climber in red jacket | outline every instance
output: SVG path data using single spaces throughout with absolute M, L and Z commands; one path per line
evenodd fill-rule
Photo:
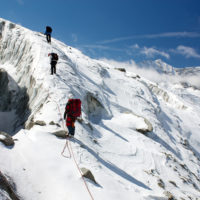
M 68 136 L 72 136 L 73 137 L 75 133 L 75 122 L 77 118 L 81 116 L 81 100 L 79 99 L 74 99 L 72 94 L 70 94 L 69 97 L 68 101 L 66 105 L 64 115 L 64 119 L 66 119 L 66 125 L 68 129 Z M 67 115 L 67 120 L 66 118 Z

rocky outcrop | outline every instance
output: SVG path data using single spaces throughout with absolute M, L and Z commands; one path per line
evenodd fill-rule
M 85 98 L 86 106 L 86 112 L 89 120 L 96 124 L 99 123 L 102 118 L 109 118 L 109 113 L 106 108 L 105 108 L 101 102 L 103 101 L 98 100 L 98 96 L 93 94 L 89 92 L 89 94 L 88 92 Z
M 6 146 L 13 146 L 14 145 L 14 141 L 12 137 L 8 134 L 4 132 L 0 132 L 0 142 L 1 142 Z
M 177 97 L 172 94 L 171 93 L 164 90 L 155 85 L 151 84 L 149 86 L 152 92 L 156 95 L 160 97 L 166 102 L 171 105 L 179 109 L 183 110 L 187 109 L 187 105 L 186 107 L 178 98 L 177 100 Z
M 149 132 L 152 132 L 153 131 L 153 127 L 149 120 L 148 120 L 144 117 L 136 114 L 129 110 L 125 111 L 124 113 L 128 115 L 129 114 L 133 115 L 134 118 L 131 120 L 135 121 L 133 120 L 139 120 L 140 123 L 138 124 L 139 125 L 135 124 L 132 126 L 130 128 L 139 132 L 143 134 L 145 134 Z
M 57 123 L 56 123 L 53 121 L 52 121 L 48 124 L 51 125 L 55 125 L 59 127 L 62 127 Z
M 42 126 L 46 126 L 46 123 L 44 121 L 39 120 L 35 121 L 34 125 L 35 124 L 36 125 Z
M 16 72 L 16 76 L 14 78 L 4 70 L 0 70 L 0 112 L 11 110 L 15 110 L 16 115 L 16 119 L 14 124 L 12 124 L 13 128 L 13 133 L 20 127 L 25 128 L 25 123 L 30 124 L 32 123 L 29 123 L 34 115 L 40 110 L 47 98 L 48 93 L 42 86 L 42 82 L 38 82 L 35 78 L 34 74 L 35 68 L 38 63 L 38 58 L 32 50 L 33 46 L 36 45 L 34 41 L 32 41 L 28 35 L 32 33 L 27 30 L 21 27 L 8 21 L 4 21 L 0 20 L 0 62 L 3 67 L 11 64 Z M 14 31 L 17 29 L 19 31 Z
M 126 69 L 124 68 L 116 68 L 114 69 L 118 70 L 122 72 L 126 72 Z
M 25 125 L 25 129 L 30 130 L 34 125 L 34 118 L 32 117 L 30 118 L 28 119 L 30 120 L 26 121 Z
M 20 199 L 17 194 L 16 195 L 15 188 L 13 186 L 13 184 L 10 184 L 9 180 L 1 173 L 1 170 L 0 172 L 0 199 L 11 200 L 20 200 Z
M 42 126 L 46 126 L 46 122 L 39 120 L 34 121 L 33 117 L 28 121 L 27 121 L 25 125 L 25 129 L 26 129 L 30 130 L 33 126 L 37 125 Z
M 147 127 L 141 128 L 137 128 L 136 130 L 141 133 L 145 134 L 149 132 L 152 132 L 153 130 L 152 124 L 145 118 L 143 118 L 145 123 Z
M 97 183 L 92 173 L 89 169 L 83 168 L 81 168 L 82 176 L 86 178 L 87 178 L 92 181 L 96 184 L 97 184 Z
M 52 134 L 60 138 L 66 138 L 67 133 L 68 132 L 64 130 L 61 130 L 57 131 L 52 133 Z
M 2 21 L 0 24 L 0 41 L 2 37 L 2 33 L 5 25 L 5 21 Z
M 162 179 L 158 179 L 158 183 L 157 181 L 158 186 L 164 189 L 165 189 L 165 185 Z
M 169 199 L 167 200 L 176 200 L 176 198 L 171 194 L 172 193 L 168 191 L 164 191 L 164 195 Z

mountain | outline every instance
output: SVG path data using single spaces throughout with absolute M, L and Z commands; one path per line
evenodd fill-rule
M 187 75 L 194 76 L 199 75 L 200 73 L 200 66 L 196 67 L 192 67 L 182 68 L 176 68 L 175 71 L 180 75 L 189 76 Z
M 160 59 L 158 59 L 154 61 L 148 61 L 150 60 L 144 61 L 139 63 L 139 66 L 143 68 L 149 68 L 154 70 L 161 74 L 165 73 L 166 74 L 170 74 L 174 75 L 175 73 L 175 68 L 172 66 L 164 62 Z
M 44 35 L 27 29 L 4 19 L 0 19 L 0 92 L 1 96 L 0 103 L 0 130 L 10 134 L 15 144 L 8 146 L 0 142 L 0 199 L 47 200 L 63 200 L 67 199 L 78 200 L 83 199 L 108 200 L 112 199 L 123 200 L 132 200 L 199 199 L 200 195 L 200 134 L 200 90 L 189 85 L 186 87 L 181 83 L 179 75 L 170 67 L 170 75 L 174 81 L 161 77 L 166 77 L 166 73 L 159 72 L 160 81 L 156 81 L 156 76 L 148 80 L 145 73 L 141 74 L 121 68 L 101 60 L 95 60 L 83 55 L 80 51 L 53 38 L 51 45 L 47 43 Z M 82 100 L 82 119 L 76 120 L 76 131 L 74 139 L 65 140 L 63 133 L 66 129 L 63 117 L 64 109 L 70 93 Z M 50 67 L 48 53 L 55 52 L 59 55 L 56 75 L 50 75 Z M 86 178 L 82 178 L 83 168 L 90 169 L 96 181 Z M 156 64 L 163 69 L 168 67 L 160 61 Z M 4 141 L 9 136 L 0 134 L 0 141 Z M 191 72 L 195 75 L 196 68 L 191 68 Z

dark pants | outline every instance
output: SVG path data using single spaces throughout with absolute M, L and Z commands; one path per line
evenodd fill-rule
M 46 34 L 46 38 L 48 43 L 51 43 L 51 34 Z
M 69 126 L 67 126 L 69 134 L 70 135 L 74 136 L 75 132 L 75 127 Z
M 56 74 L 56 66 L 57 62 L 56 61 L 52 61 L 51 64 L 51 75 Z

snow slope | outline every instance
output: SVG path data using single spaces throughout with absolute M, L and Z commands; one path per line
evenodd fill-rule
M 51 133 L 64 129 L 63 122 L 63 114 L 69 92 L 82 100 L 82 122 L 76 122 L 76 130 L 75 139 L 71 139 L 70 142 L 76 161 L 80 167 L 84 167 L 90 169 L 95 177 L 97 184 L 85 179 L 92 195 L 95 200 L 101 199 L 108 200 L 113 199 L 122 200 L 143 199 L 147 200 L 158 199 L 168 199 L 171 194 L 176 199 L 200 199 L 200 134 L 200 90 L 189 86 L 185 88 L 181 83 L 174 84 L 166 81 L 155 83 L 133 73 L 129 71 L 124 72 L 118 69 L 114 65 L 98 60 L 91 59 L 83 54 L 78 50 L 52 38 L 52 45 L 46 42 L 45 36 L 0 18 L 0 68 L 6 70 L 9 80 L 7 92 L 12 94 L 12 99 L 7 109 L 0 110 L 0 119 L 11 118 L 5 123 L 0 123 L 0 129 L 9 132 L 16 139 L 14 148 L 7 148 L 0 142 L 0 171 L 12 179 L 15 184 L 17 192 L 21 199 L 28 200 L 40 200 L 91 199 L 91 198 L 72 157 L 68 158 L 62 156 L 61 153 L 66 143 L 66 139 L 60 139 Z M 56 75 L 50 75 L 49 52 L 56 52 L 59 56 Z M 46 122 L 45 126 L 34 125 L 31 129 L 30 124 L 39 120 Z M 137 130 L 148 129 L 151 124 L 153 129 L 144 135 Z M 0 188 L 0 197 L 5 198 L 4 191 Z M 69 156 L 68 147 L 63 154 Z M 176 78 L 176 74 L 172 75 Z

